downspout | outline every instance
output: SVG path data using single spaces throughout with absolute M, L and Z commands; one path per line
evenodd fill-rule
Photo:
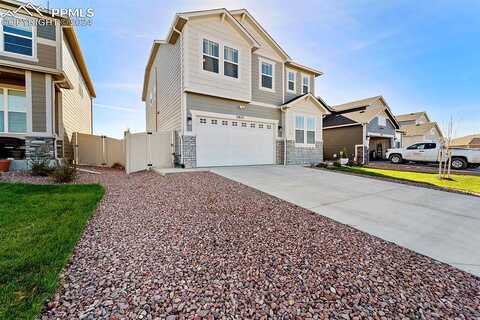
M 283 115 L 283 124 L 282 122 L 283 127 L 282 134 L 283 132 L 284 150 L 284 158 L 283 165 L 286 166 L 287 164 L 287 149 L 286 130 L 286 111 L 285 107 L 281 106 L 280 109 Z
M 158 82 L 157 67 L 154 68 L 155 74 L 155 132 L 158 132 Z

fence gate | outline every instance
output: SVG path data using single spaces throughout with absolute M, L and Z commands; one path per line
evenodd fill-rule
M 131 133 L 127 131 L 125 134 L 126 158 L 126 163 L 125 168 L 127 174 L 148 169 L 153 167 L 158 168 L 168 168 L 173 167 L 174 133 L 171 131 L 147 133 Z
M 75 163 L 82 165 L 91 165 L 95 166 L 102 165 L 111 166 L 116 163 L 118 163 L 125 167 L 125 152 L 124 141 L 104 136 L 79 133 L 75 132 L 74 135 L 74 144 L 75 142 L 74 155 Z

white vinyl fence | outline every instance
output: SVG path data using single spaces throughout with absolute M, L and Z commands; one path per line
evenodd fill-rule
M 85 134 L 74 132 L 74 158 L 76 164 L 97 166 L 102 165 L 108 166 L 110 167 L 116 163 L 125 166 L 125 151 L 124 140 L 116 139 L 104 136 Z
M 170 131 L 147 133 L 131 133 L 127 131 L 125 134 L 125 140 L 126 160 L 125 169 L 127 174 L 152 168 L 172 168 L 174 164 L 173 152 L 174 154 L 174 132 Z

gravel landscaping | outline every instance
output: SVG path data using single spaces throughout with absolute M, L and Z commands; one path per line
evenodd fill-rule
M 102 170 L 103 175 L 89 175 L 89 179 L 99 179 L 107 188 L 107 192 L 78 245 L 62 277 L 62 284 L 55 296 L 46 304 L 41 319 L 216 319 L 220 318 L 237 319 L 363 319 L 444 319 L 448 318 L 473 319 L 480 317 L 480 279 L 474 276 L 392 244 L 212 173 L 189 173 L 163 177 L 149 171 L 127 176 L 116 170 Z

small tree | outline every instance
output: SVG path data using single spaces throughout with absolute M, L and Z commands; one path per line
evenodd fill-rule
M 451 160 L 452 156 L 451 147 L 451 143 L 453 135 L 453 130 L 454 124 L 453 117 L 451 116 L 447 126 L 447 133 L 444 140 L 441 149 L 440 147 L 439 162 L 439 179 L 451 179 Z

